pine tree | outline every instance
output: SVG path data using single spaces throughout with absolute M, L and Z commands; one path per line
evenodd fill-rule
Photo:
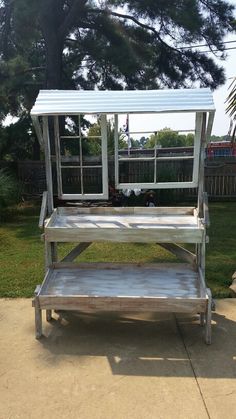
M 0 118 L 5 116 L 8 112 L 19 115 L 22 111 L 30 109 L 40 88 L 55 89 L 94 89 L 95 85 L 99 89 L 143 89 L 168 87 L 172 88 L 196 85 L 201 86 L 209 86 L 213 89 L 224 82 L 224 71 L 209 54 L 199 52 L 199 48 L 192 48 L 191 45 L 206 44 L 206 49 L 217 49 L 220 56 L 224 58 L 224 46 L 222 42 L 225 35 L 232 30 L 235 24 L 233 20 L 233 7 L 225 0 L 39 0 L 0 0 Z

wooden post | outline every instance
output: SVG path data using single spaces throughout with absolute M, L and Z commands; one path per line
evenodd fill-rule
M 102 185 L 103 189 L 102 193 L 103 193 L 105 199 L 108 199 L 109 192 L 108 183 L 108 168 L 107 153 L 108 155 L 107 146 L 107 119 L 105 114 L 101 114 L 101 127 L 102 147 Z
M 53 191 L 52 172 L 51 159 L 50 142 L 48 124 L 48 118 L 47 116 L 43 116 L 43 133 L 45 149 L 44 148 L 45 154 L 45 159 L 46 179 L 47 183 L 48 201 L 47 199 L 48 205 L 48 209 L 50 215 L 53 211 L 54 207 L 53 200 Z
M 211 310 L 212 304 L 212 297 L 210 289 L 207 289 L 208 300 L 206 314 L 205 334 L 205 338 L 206 344 L 211 344 L 211 320 L 212 314 Z
M 58 196 L 61 197 L 63 193 L 62 188 L 62 183 L 61 164 L 61 159 L 60 140 L 60 133 L 59 122 L 59 118 L 60 117 L 56 116 L 54 118 L 54 122 L 55 142 L 55 150 L 56 158 L 57 178 L 57 182 Z
M 199 173 L 198 194 L 198 212 L 200 217 L 202 218 L 203 216 L 203 203 L 204 183 L 204 167 L 205 155 L 206 135 L 206 113 L 202 113 L 201 133 L 201 143 L 199 161 Z M 197 113 L 197 117 L 198 119 L 198 115 Z
M 35 290 L 34 294 L 35 296 L 34 300 L 35 316 L 35 335 L 36 339 L 40 339 L 42 336 L 42 311 L 40 308 L 39 299 L 38 295 L 40 291 L 40 285 L 38 285 Z
M 119 183 L 119 155 L 118 157 L 119 152 L 119 148 L 118 123 L 118 114 L 115 114 L 114 125 L 114 153 L 115 163 L 114 161 L 115 169 L 115 187 L 116 189 Z
M 52 319 L 52 310 L 48 310 L 47 308 L 46 313 L 46 319 L 49 323 Z

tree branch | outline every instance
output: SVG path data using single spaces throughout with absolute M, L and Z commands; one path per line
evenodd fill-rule
M 78 13 L 85 10 L 85 6 L 88 0 L 74 0 L 68 13 L 65 18 L 63 23 L 62 24 L 59 29 L 59 34 L 60 32 L 61 37 L 64 37 L 68 30 L 73 24 L 73 23 L 77 17 Z
M 135 17 L 128 14 L 124 14 L 116 12 L 111 11 L 107 9 L 105 10 L 94 9 L 90 9 L 89 12 L 113 16 L 118 17 L 123 19 L 127 19 L 132 21 L 139 26 L 154 33 L 155 36 L 157 37 L 161 44 L 162 44 L 166 47 L 184 56 L 183 52 L 171 46 L 164 41 L 163 40 L 157 30 L 153 27 L 147 24 L 141 22 L 136 18 Z

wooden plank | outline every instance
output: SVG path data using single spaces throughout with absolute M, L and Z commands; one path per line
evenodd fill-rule
M 119 135 L 118 130 L 119 132 L 118 121 L 118 116 L 119 115 L 115 114 L 114 121 L 114 156 L 115 178 L 115 188 L 118 189 L 119 181 L 119 165 L 118 156 L 119 150 L 118 152 L 119 142 Z
M 208 118 L 206 134 L 206 141 L 207 143 L 210 139 L 212 128 L 214 120 L 215 115 L 215 111 L 212 111 L 208 113 Z
M 170 189 L 191 188 L 196 188 L 198 185 L 197 181 L 184 181 L 182 182 L 159 182 L 155 183 L 151 182 L 147 183 L 119 183 L 116 187 L 119 189 Z
M 208 200 L 208 196 L 207 192 L 204 192 L 203 195 L 203 217 L 204 223 L 208 228 L 210 225 L 209 211 Z
M 38 223 L 39 228 L 43 228 L 44 224 L 44 221 L 46 217 L 47 213 L 47 198 L 48 194 L 47 191 L 44 191 L 43 194 L 41 207 L 39 221 L 39 225 Z
M 91 245 L 91 242 L 86 242 L 88 243 L 81 243 L 74 248 L 70 253 L 63 258 L 61 262 L 71 262 L 77 257 Z
M 200 217 L 202 218 L 203 216 L 203 203 L 204 183 L 204 168 L 205 156 L 206 136 L 206 113 L 203 113 L 203 116 L 201 130 L 201 146 L 199 160 L 199 179 L 198 184 L 199 182 L 198 189 L 198 212 Z
M 89 312 L 98 311 L 114 311 L 118 312 L 120 311 L 135 312 L 133 311 L 142 312 L 169 312 L 192 313 L 190 314 L 205 312 L 206 308 L 206 299 L 200 299 L 193 300 L 187 299 L 176 299 L 178 298 L 169 299 L 147 298 L 149 299 L 125 298 L 100 298 L 92 297 L 88 298 L 84 297 L 48 297 L 40 297 L 40 306 L 45 309 L 66 310 L 85 311 Z
M 196 255 L 191 252 L 190 251 L 175 243 L 156 243 L 173 254 L 179 258 L 195 266 L 196 264 Z
M 194 229 L 180 228 L 176 229 L 172 228 L 161 228 L 159 229 L 155 228 L 137 229 L 101 228 L 97 229 L 93 228 L 79 229 L 81 228 L 54 228 L 48 227 L 45 232 L 45 238 L 47 241 L 58 242 L 75 242 L 79 240 L 83 242 L 102 242 L 106 241 L 111 242 L 128 242 L 151 243 L 161 242 L 166 243 L 174 242 L 181 243 L 201 243 L 203 239 L 203 231 L 199 228 Z
M 39 294 L 41 289 L 39 285 L 36 288 L 35 292 L 35 296 L 33 304 L 35 311 L 35 335 L 36 339 L 37 339 L 41 338 L 42 334 L 42 311 L 40 307 L 39 300 Z
M 130 156 L 132 157 L 119 157 L 119 162 L 126 161 L 132 162 L 135 161 L 152 161 L 159 160 L 168 161 L 187 160 L 193 160 L 194 158 L 194 156 L 176 156 L 160 157 L 156 156 L 150 157 L 134 157 Z
M 43 119 L 43 132 L 45 151 L 45 158 L 46 178 L 47 185 L 48 199 L 48 210 L 50 214 L 52 213 L 54 208 L 53 199 L 53 189 L 52 174 L 51 159 L 50 142 L 48 124 L 48 117 L 44 116 Z
M 208 300 L 206 312 L 206 315 L 205 320 L 206 318 L 205 327 L 205 338 L 206 344 L 211 344 L 211 323 L 212 313 L 211 308 L 212 302 L 212 298 L 210 289 L 207 289 Z
M 137 214 L 148 215 L 194 215 L 195 207 L 80 207 L 82 208 L 74 207 L 58 207 L 57 210 L 58 215 L 89 214 L 102 214 L 106 215 L 111 214 L 109 215 L 122 214 L 128 214 L 133 215 L 131 214 L 139 215 Z
M 207 291 L 204 274 L 202 271 L 202 270 L 199 266 L 198 271 L 199 276 L 200 292 L 202 297 L 206 296 L 207 295 Z
M 82 200 L 80 199 L 87 200 L 94 200 L 107 199 L 107 198 L 103 193 L 99 194 L 90 194 L 84 193 L 86 194 L 62 194 L 60 197 L 61 200 L 66 200 L 64 201 L 73 200 Z
M 203 113 L 201 113 L 197 112 L 196 115 L 196 123 L 195 121 L 196 129 L 194 141 L 194 156 L 193 175 L 193 181 L 198 184 L 199 182 L 199 162 L 200 158 L 201 142 L 201 138 L 203 119 Z
M 103 199 L 108 199 L 109 192 L 108 183 L 108 170 L 107 151 L 107 117 L 104 113 L 101 116 L 101 127 L 102 147 L 102 167 L 103 165 L 102 174 Z
M 157 274 L 159 270 L 162 271 L 171 270 L 174 272 L 179 272 L 187 274 L 192 273 L 196 276 L 197 274 L 195 269 L 187 263 L 133 263 L 127 262 L 129 263 L 119 262 L 81 262 L 77 263 L 67 262 L 56 262 L 51 265 L 50 274 L 51 275 L 54 269 L 59 271 L 65 269 L 74 270 L 79 269 L 83 270 L 90 269 L 99 270 L 104 269 L 109 270 L 132 269 L 136 268 L 144 270 L 155 270 L 155 274 Z
M 57 179 L 58 196 L 59 198 L 62 194 L 63 193 L 62 188 L 62 184 L 61 165 L 61 157 L 60 138 L 59 119 L 59 117 L 58 116 L 54 116 L 54 121 L 55 141 L 55 149 L 56 159 Z
M 51 220 L 45 227 L 45 239 L 52 242 L 61 241 L 78 241 L 82 242 L 101 241 L 109 241 L 130 242 L 134 241 L 143 242 L 167 242 L 184 243 L 201 242 L 203 237 L 204 227 L 200 222 L 196 215 L 187 215 L 195 211 L 191 208 L 174 208 L 170 209 L 162 208 L 146 208 L 93 208 L 89 209 L 85 208 L 77 209 L 79 208 L 59 208 L 56 214 L 54 212 Z M 188 213 L 181 216 L 181 212 Z
M 50 273 L 47 281 L 41 290 L 40 296 L 67 296 L 93 297 L 132 298 L 173 298 L 196 299 L 200 298 L 200 293 L 198 277 L 198 273 L 188 264 L 183 264 L 179 263 L 173 264 L 148 264 L 150 266 L 133 264 L 125 264 L 125 266 L 121 263 L 116 265 L 104 263 L 97 263 L 95 264 L 78 264 L 76 268 L 65 267 L 57 269 L 50 269 Z

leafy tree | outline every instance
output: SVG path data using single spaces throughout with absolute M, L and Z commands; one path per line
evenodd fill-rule
M 233 6 L 224 0 L 66 0 L 0 0 L 0 121 L 8 113 L 20 116 L 26 110 L 30 110 L 40 88 L 55 89 L 94 89 L 153 88 L 190 86 L 195 82 L 199 85 L 215 88 L 224 82 L 224 70 L 208 54 L 202 53 L 196 48 L 190 48 L 189 45 L 204 43 L 211 49 L 218 49 L 220 57 L 224 57 L 223 37 L 233 29 Z
M 181 134 L 168 128 L 161 129 L 158 133 L 151 135 L 145 144 L 145 148 L 153 148 L 156 146 L 155 145 L 163 147 L 177 147 L 192 146 L 194 143 L 194 135 L 191 133 L 186 134 L 188 135 Z
M 197 49 L 185 47 L 191 44 L 205 43 L 212 49 L 218 49 L 223 57 L 224 46 L 222 40 L 225 34 L 233 29 L 233 6 L 222 0 L 144 0 L 35 0 L 0 0 L 0 47 L 1 61 L 0 66 L 1 94 L 4 99 L 0 109 L 3 114 L 10 111 L 17 113 L 21 111 L 23 105 L 27 110 L 31 107 L 38 90 L 42 86 L 49 89 L 60 88 L 93 88 L 97 86 L 102 89 L 145 88 L 188 86 L 193 82 L 197 82 L 201 85 L 215 87 L 224 82 L 223 69 L 216 64 L 208 54 L 200 53 Z
M 22 113 L 22 114 L 17 122 L 5 127 L 0 127 L 0 159 L 5 160 L 10 160 L 39 159 L 40 153 L 40 149 L 39 144 L 33 131 L 32 122 L 30 117 L 28 113 Z
M 110 119 L 107 123 L 107 138 L 108 150 L 108 154 L 114 155 L 114 121 Z M 100 153 L 100 145 L 99 147 L 100 142 L 99 138 L 91 138 L 90 141 L 90 149 L 89 153 L 92 155 L 95 155 Z M 91 125 L 88 131 L 88 137 L 91 136 L 96 137 L 101 135 L 101 132 L 100 125 L 96 123 L 92 125 Z M 118 141 L 119 149 L 126 148 L 127 144 L 121 131 L 119 133 L 119 139 Z M 96 144 L 98 145 L 93 145 Z

